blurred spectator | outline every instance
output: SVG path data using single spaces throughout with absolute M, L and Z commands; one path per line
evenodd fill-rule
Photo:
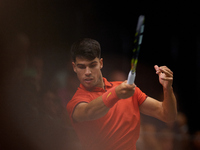
M 0 53 L 0 66 L 1 70 L 0 79 L 0 88 L 1 92 L 0 97 L 1 101 L 0 102 L 0 141 L 1 149 L 10 150 L 53 150 L 57 149 L 62 150 L 79 150 L 80 148 L 77 138 L 69 122 L 69 119 L 65 108 L 55 93 L 55 91 L 52 91 L 47 85 L 44 90 L 41 84 L 43 77 L 43 59 L 39 56 L 33 56 L 32 54 L 29 63 L 27 60 L 30 47 L 30 42 L 28 37 L 24 34 L 20 34 L 12 35 L 0 35 L 1 50 Z
M 161 145 L 161 149 L 164 150 L 173 150 L 174 148 L 174 135 L 172 131 L 170 131 L 172 130 L 168 128 L 164 128 L 164 130 L 163 128 L 159 134 L 159 141 Z M 181 148 L 180 150 L 182 150 Z
M 157 136 L 157 130 L 155 125 L 150 123 L 146 123 L 148 124 L 141 125 L 141 131 L 140 136 L 137 142 L 137 150 L 162 150 L 161 145 Z
M 22 80 L 23 71 L 27 64 L 28 51 L 30 47 L 30 43 L 29 39 L 26 35 L 22 33 L 18 33 L 18 34 L 11 36 L 6 35 L 2 35 L 4 40 L 1 44 L 1 53 L 0 57 L 1 57 L 0 61 L 1 67 L 3 74 L 0 75 L 3 77 L 4 77 L 4 81 L 7 82 L 18 79 L 19 81 L 20 77 Z
M 49 91 L 48 91 L 45 93 L 44 94 L 41 101 L 42 102 L 40 106 L 41 106 L 41 111 L 42 111 L 52 119 L 58 117 L 60 118 L 61 117 L 64 110 L 64 108 L 61 104 L 59 99 L 53 92 Z
M 33 116 L 31 112 L 32 110 L 30 106 L 30 102 L 35 100 L 35 96 L 34 91 L 29 90 L 31 86 L 23 81 L 23 71 L 27 64 L 27 54 L 29 49 L 30 43 L 28 37 L 24 34 L 20 33 L 18 34 L 6 35 L 2 35 L 4 40 L 2 43 L 1 55 L 0 63 L 2 72 L 0 76 L 1 84 L 0 89 L 1 87 L 1 91 L 0 118 L 0 131 L 1 135 L 0 138 L 3 149 L 32 149 L 30 145 L 30 141 L 25 136 L 24 130 L 28 129 L 27 128 L 27 121 L 33 118 Z
M 41 89 L 41 85 L 43 74 L 43 69 L 44 63 L 42 58 L 40 57 L 42 56 L 31 56 L 30 61 L 28 64 L 27 68 L 24 71 L 24 76 L 30 80 L 31 80 L 33 85 L 35 85 L 37 91 L 39 92 Z
M 68 114 L 65 108 L 62 104 L 60 100 L 54 91 L 48 91 L 44 92 L 43 96 L 41 97 L 40 106 L 40 125 L 38 128 L 38 133 L 35 135 L 38 136 L 39 140 L 37 140 L 38 147 L 42 150 L 42 149 L 55 150 L 53 149 L 66 150 L 66 149 L 73 150 L 80 150 L 81 145 L 80 144 L 76 135 L 72 127 L 71 126 L 69 119 Z
M 187 118 L 185 114 L 180 112 L 179 112 L 177 116 L 177 118 L 175 124 L 177 124 L 178 127 L 180 132 L 183 134 L 188 134 L 188 129 Z
M 66 79 L 63 81 L 65 82 L 64 86 L 59 88 L 58 91 L 58 95 L 59 97 L 62 101 L 63 106 L 66 107 L 67 104 L 71 98 L 72 98 L 80 83 L 79 82 L 77 79 L 76 74 L 75 76 L 74 72 L 70 72 L 64 75 L 66 76 L 62 77 Z
M 175 135 L 174 141 L 174 145 L 175 149 L 188 150 L 190 149 L 190 137 L 188 129 L 187 118 L 185 114 L 180 112 L 179 112 L 177 116 L 177 118 L 174 124 L 173 123 L 174 133 L 174 137 Z
M 177 117 L 176 121 L 174 123 L 168 124 L 163 123 L 160 121 L 151 117 L 149 117 L 145 115 L 141 115 L 141 131 L 139 140 L 137 142 L 137 150 L 149 150 L 153 149 L 170 150 L 192 150 L 191 145 L 191 139 L 189 134 L 187 122 L 187 118 L 185 114 L 180 112 Z M 199 145 L 197 144 L 192 144 L 195 145 Z
M 128 76 L 127 75 L 125 72 L 118 70 L 113 70 L 109 75 L 109 76 L 108 80 L 111 81 L 122 81 L 126 80 Z
M 196 131 L 194 135 L 193 142 L 193 150 L 200 150 L 200 131 Z

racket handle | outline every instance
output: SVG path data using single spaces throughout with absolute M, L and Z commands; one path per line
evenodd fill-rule
M 132 71 L 130 71 L 128 76 L 128 80 L 127 83 L 129 84 L 133 84 L 135 80 L 136 74 L 136 72 L 132 73 Z

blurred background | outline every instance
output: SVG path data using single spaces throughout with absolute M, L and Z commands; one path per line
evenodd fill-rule
M 162 100 L 162 88 L 155 73 L 153 65 L 167 65 L 174 73 L 174 81 L 173 85 L 175 94 L 177 98 L 178 108 L 179 114 L 175 123 L 168 125 L 150 117 L 141 115 L 141 134 L 137 144 L 138 150 L 157 149 L 164 149 L 168 150 L 177 149 L 183 150 L 188 149 L 200 149 L 200 123 L 198 118 L 200 113 L 199 107 L 200 77 L 200 23 L 199 19 L 200 11 L 198 7 L 198 2 L 194 3 L 187 1 L 133 1 L 75 0 L 0 0 L 0 88 L 0 150 L 20 149 L 21 150 L 64 150 L 69 149 L 80 150 L 81 146 L 75 133 L 70 124 L 68 116 L 65 108 L 67 103 L 71 98 L 79 85 L 76 75 L 72 70 L 70 54 L 69 52 L 71 44 L 78 39 L 86 37 L 95 39 L 100 42 L 104 61 L 103 75 L 109 80 L 126 80 L 130 67 L 131 53 L 138 16 L 142 14 L 146 16 L 145 25 L 145 31 L 138 62 L 136 83 L 139 88 L 149 96 Z

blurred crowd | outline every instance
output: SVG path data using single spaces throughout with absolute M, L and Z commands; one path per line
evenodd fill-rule
M 56 150 L 64 150 L 68 149 L 75 150 L 81 150 L 81 145 L 72 127 L 66 110 L 66 106 L 68 102 L 72 97 L 79 85 L 79 82 L 71 66 L 71 60 L 69 54 L 66 57 L 63 67 L 56 70 L 50 67 L 46 67 L 49 63 L 54 64 L 55 59 L 46 60 L 44 54 L 31 52 L 31 45 L 29 39 L 25 34 L 18 34 L 7 41 L 1 40 L 0 43 L 1 48 L 0 63 L 1 70 L 0 79 L 1 86 L 0 87 L 1 92 L 0 97 L 0 150 L 13 150 L 17 149 L 24 150 Z M 140 137 L 137 143 L 137 150 L 200 150 L 200 130 L 193 134 L 190 134 L 186 115 L 180 112 L 175 123 L 171 124 L 166 124 L 147 116 L 141 115 L 141 130 Z M 120 64 L 115 68 L 109 63 L 107 67 L 103 70 L 103 74 L 107 77 L 109 81 L 122 81 L 127 79 L 127 73 L 121 68 L 119 66 L 124 63 L 123 60 L 116 62 Z M 144 86 L 144 81 L 139 81 L 138 85 Z M 105 56 L 105 67 L 107 62 Z M 144 92 L 148 92 L 148 87 Z

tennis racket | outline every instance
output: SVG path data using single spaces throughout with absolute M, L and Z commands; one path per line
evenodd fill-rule
M 128 80 L 127 83 L 129 84 L 133 84 L 135 80 L 136 74 L 136 70 L 138 59 L 139 52 L 140 50 L 140 46 L 142 42 L 143 34 L 144 30 L 144 26 L 145 16 L 141 15 L 140 15 L 138 19 L 138 20 L 135 36 L 134 43 L 133 56 L 131 60 L 131 69 L 128 76 Z

